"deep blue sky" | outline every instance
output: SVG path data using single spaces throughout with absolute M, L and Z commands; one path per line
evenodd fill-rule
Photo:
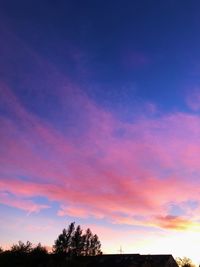
M 200 38 L 199 32 L 200 24 L 199 10 L 200 6 L 199 1 L 69 1 L 9 1 L 1 1 L 0 6 L 2 17 L 1 22 L 5 25 L 30 48 L 53 65 L 71 80 L 78 81 L 94 97 L 107 105 L 120 101 L 127 104 L 131 102 L 136 95 L 142 99 L 159 103 L 165 110 L 182 104 L 182 93 L 199 84 Z M 15 63 L 17 68 L 22 68 L 31 62 L 25 60 Z M 9 55 L 3 57 L 4 61 L 10 61 Z M 19 54 L 24 52 L 18 50 Z

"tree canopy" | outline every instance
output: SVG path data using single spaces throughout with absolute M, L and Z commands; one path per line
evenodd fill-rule
M 28 241 L 25 243 L 24 243 L 21 241 L 19 241 L 18 244 L 13 244 L 11 248 L 11 252 L 18 253 L 30 253 L 32 250 L 32 243 Z
M 62 232 L 55 241 L 53 248 L 54 253 L 64 253 L 70 256 L 93 256 L 97 255 L 102 254 L 101 249 L 101 244 L 97 235 L 95 234 L 93 235 L 92 231 L 88 228 L 84 234 L 83 235 L 83 230 L 82 230 L 80 225 L 78 225 L 75 229 L 75 222 L 71 222 L 73 223 L 70 223 L 67 230 L 64 228 Z

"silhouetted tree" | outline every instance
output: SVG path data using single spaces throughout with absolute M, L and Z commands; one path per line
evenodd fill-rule
M 100 248 L 101 248 L 101 244 L 97 235 L 93 235 L 90 229 L 88 228 L 83 236 L 82 231 L 80 225 L 78 225 L 75 230 L 75 224 L 74 222 L 69 225 L 68 230 L 64 229 L 63 230 L 62 232 L 55 241 L 53 248 L 54 253 L 59 254 L 65 254 L 71 256 L 93 256 L 97 255 L 102 254 Z
M 176 258 L 176 261 L 179 267 L 194 267 L 195 266 L 192 261 L 192 260 L 186 257 L 182 258 Z
M 39 244 L 35 246 L 32 250 L 29 257 L 29 261 L 31 261 L 32 266 L 36 267 L 36 266 L 40 267 L 37 265 L 40 264 L 40 266 L 44 266 L 43 264 L 47 261 L 48 261 L 49 256 L 48 253 L 47 249 L 43 246 L 42 247 L 41 243 L 37 243 Z
M 84 255 L 87 256 L 91 255 L 91 244 L 93 235 L 90 229 L 88 228 L 86 231 L 86 232 L 83 238 L 84 238 Z
M 30 253 L 32 249 L 32 243 L 28 241 L 27 240 L 26 244 L 21 241 L 19 241 L 18 244 L 13 244 L 11 248 L 11 252 L 23 254 L 28 253 Z
M 65 253 L 71 255 L 73 248 L 73 238 L 75 230 L 75 222 L 74 222 L 69 225 L 68 230 L 64 229 L 63 230 L 62 234 L 60 234 L 55 242 L 54 246 L 53 247 L 53 251 L 56 253 Z
M 72 247 L 73 247 L 72 251 L 73 255 L 79 256 L 83 254 L 84 244 L 84 240 L 82 234 L 82 230 L 80 226 L 81 225 L 78 225 L 74 233 L 74 235 L 72 239 Z
M 48 253 L 47 249 L 43 246 L 42 247 L 41 243 L 37 243 L 39 244 L 33 248 L 32 247 L 31 254 L 34 255 L 41 256 L 42 255 L 46 255 Z
M 84 236 L 84 255 L 87 256 L 94 256 L 102 254 L 101 250 L 100 247 L 101 249 L 101 244 L 97 235 L 93 235 L 90 229 L 88 228 L 86 231 L 85 235 Z
M 3 253 L 4 251 L 2 247 L 0 247 L 0 253 Z
M 90 252 L 91 254 L 90 255 L 94 256 L 102 254 L 101 249 L 101 244 L 97 235 L 96 234 L 92 237 L 91 241 L 91 245 Z
M 66 243 L 67 235 L 66 229 L 63 229 L 62 234 L 61 233 L 55 241 L 55 243 L 53 247 L 53 251 L 56 253 L 66 253 L 68 248 L 67 246 L 66 248 L 67 242 Z

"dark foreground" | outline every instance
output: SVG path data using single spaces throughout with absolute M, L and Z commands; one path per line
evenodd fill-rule
M 65 267 L 125 267 L 178 267 L 176 262 L 171 255 L 146 255 L 134 254 L 112 255 L 86 256 L 82 257 L 74 257 L 69 258 L 64 255 L 48 254 L 40 255 L 14 254 L 4 252 L 4 253 L 0 254 L 0 266 L 5 267 Z

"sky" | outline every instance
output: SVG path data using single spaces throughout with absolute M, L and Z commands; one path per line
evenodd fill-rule
M 103 253 L 118 253 L 121 246 L 124 253 L 171 254 L 175 257 L 187 256 L 199 265 L 200 223 L 200 33 L 200 1 L 113 0 L 78 0 L 39 0 L 0 0 L 0 184 L 0 245 L 6 248 L 20 240 L 52 246 L 54 241 L 64 228 L 74 221 L 84 229 L 89 228 L 100 237 Z

